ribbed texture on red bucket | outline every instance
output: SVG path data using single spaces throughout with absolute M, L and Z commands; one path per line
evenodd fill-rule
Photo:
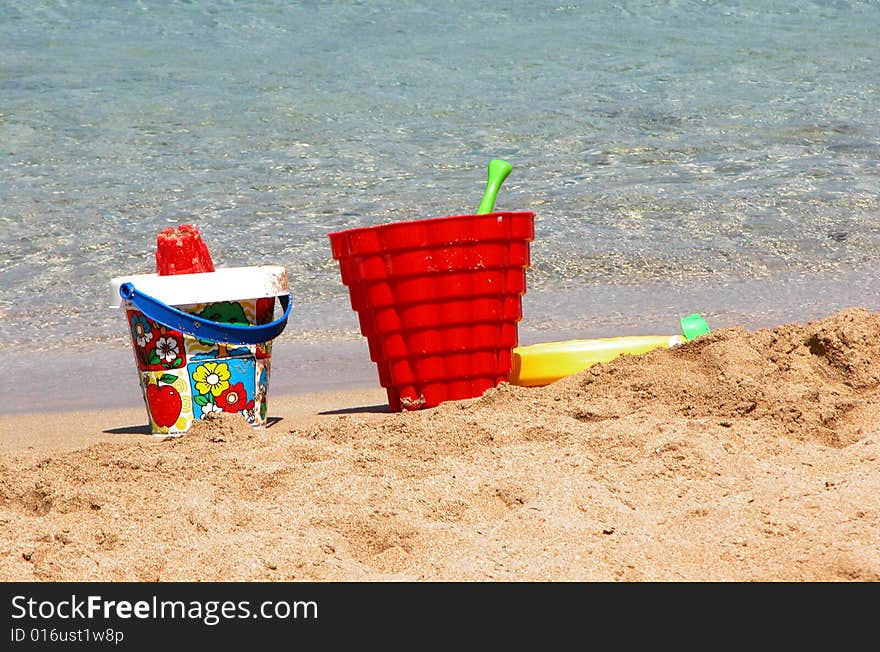
M 433 218 L 353 229 L 329 234 L 333 257 L 338 261 L 342 282 L 348 287 L 352 308 L 358 313 L 361 331 L 368 341 L 371 359 L 376 362 L 380 383 L 386 390 L 391 411 L 432 407 L 445 401 L 475 397 L 509 377 L 512 349 L 518 345 L 517 324 L 522 319 L 521 298 L 526 290 L 525 272 L 529 265 L 529 244 L 534 238 L 534 214 L 527 212 L 505 212 Z

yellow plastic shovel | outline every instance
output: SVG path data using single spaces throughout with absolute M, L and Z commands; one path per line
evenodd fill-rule
M 625 336 L 593 339 L 582 339 L 534 344 L 514 348 L 512 352 L 512 366 L 509 383 L 522 386 L 542 386 L 586 369 L 599 362 L 608 362 L 623 354 L 638 355 L 659 348 L 671 348 L 711 331 L 700 313 L 695 313 L 680 319 L 682 334 L 674 335 Z

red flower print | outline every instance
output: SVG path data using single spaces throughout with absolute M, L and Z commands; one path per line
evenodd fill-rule
M 244 409 L 248 401 L 246 391 L 242 382 L 230 386 L 219 395 L 216 399 L 216 403 L 226 412 L 235 413 Z

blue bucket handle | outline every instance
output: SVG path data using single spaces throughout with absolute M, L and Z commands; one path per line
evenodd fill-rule
M 277 337 L 285 329 L 292 307 L 291 294 L 277 296 L 284 310 L 280 318 L 270 323 L 253 326 L 244 326 L 208 320 L 182 311 L 136 289 L 132 283 L 127 282 L 120 285 L 119 293 L 123 300 L 128 301 L 148 318 L 167 327 L 181 332 L 201 340 L 209 340 L 214 342 L 238 345 L 253 345 L 267 342 Z

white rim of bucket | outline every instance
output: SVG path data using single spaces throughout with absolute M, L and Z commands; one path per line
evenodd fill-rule
M 126 302 L 120 297 L 119 290 L 122 284 L 131 283 L 141 292 L 172 306 L 179 306 L 226 301 L 233 301 L 281 296 L 288 293 L 287 275 L 285 267 L 276 265 L 218 268 L 213 272 L 171 275 L 145 274 L 116 277 L 110 280 L 112 308 L 122 308 Z

